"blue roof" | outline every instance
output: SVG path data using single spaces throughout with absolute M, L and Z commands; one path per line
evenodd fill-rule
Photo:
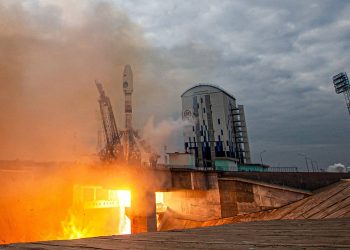
M 185 91 L 183 93 L 181 96 L 182 97 L 189 91 L 195 88 L 200 87 L 211 87 L 216 89 L 224 93 L 230 97 L 234 99 L 236 98 L 231 94 L 227 92 L 227 91 L 216 85 L 211 84 L 207 83 L 200 83 L 196 85 L 191 87 Z

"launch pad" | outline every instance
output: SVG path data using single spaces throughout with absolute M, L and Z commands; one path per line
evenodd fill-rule
M 133 128 L 132 123 L 132 104 L 133 82 L 133 73 L 130 65 L 126 65 L 124 68 L 123 75 L 122 84 L 124 95 L 124 106 L 125 126 L 123 130 L 118 129 L 113 110 L 109 97 L 105 93 L 102 83 L 96 81 L 97 88 L 100 95 L 98 100 L 100 108 L 103 132 L 103 142 L 99 152 L 100 159 L 105 162 L 125 162 L 129 165 L 141 166 L 141 153 L 148 154 L 149 166 L 156 167 L 159 156 L 145 140 L 141 136 L 138 131 Z

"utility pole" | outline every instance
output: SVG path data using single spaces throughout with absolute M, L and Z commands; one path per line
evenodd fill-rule
M 315 172 L 313 162 L 314 161 L 310 158 L 309 158 L 311 163 L 312 171 Z
M 318 172 L 319 172 L 318 163 L 317 161 L 312 161 L 312 163 L 316 163 L 315 168 L 317 171 Z
M 307 155 L 303 154 L 299 154 L 301 153 L 297 154 L 305 158 L 306 165 L 308 173 L 309 171 L 310 173 L 308 163 L 307 159 L 308 159 Z
M 260 155 L 261 165 L 263 165 L 263 161 L 262 154 L 266 152 L 266 150 L 264 150 L 260 152 Z

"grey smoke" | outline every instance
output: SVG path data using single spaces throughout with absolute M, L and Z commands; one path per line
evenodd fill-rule
M 88 110 L 95 109 L 95 92 L 91 84 L 96 77 L 106 84 L 109 95 L 115 101 L 117 113 L 122 111 L 122 95 L 118 86 L 123 64 L 130 63 L 133 67 L 135 78 L 135 121 L 138 128 L 142 128 L 150 115 L 155 115 L 155 124 L 170 117 L 174 119 L 181 117 L 180 95 L 185 89 L 198 82 L 211 82 L 220 85 L 236 96 L 237 100 L 245 105 L 253 159 L 259 162 L 259 153 L 265 149 L 264 162 L 277 166 L 296 166 L 306 169 L 304 159 L 297 154 L 302 153 L 319 162 L 319 167 L 323 168 L 335 162 L 350 162 L 348 150 L 350 146 L 348 138 L 350 133 L 349 119 L 343 98 L 335 94 L 331 81 L 331 76 L 341 71 L 349 71 L 350 59 L 346 54 L 350 47 L 349 17 L 350 3 L 343 0 L 307 1 L 223 1 L 219 4 L 215 1 L 153 1 L 146 4 L 142 1 L 81 1 L 73 6 L 70 1 L 31 1 L 1 1 L 1 23 L 6 23 L 6 36 L 0 34 L 1 68 L 13 78 L 2 78 L 1 85 L 7 87 L 1 94 L 1 111 L 6 120 L 1 120 L 1 156 L 23 157 L 42 150 L 42 145 L 51 146 L 51 139 L 64 138 L 63 132 L 48 140 L 37 131 L 44 127 L 56 129 L 63 127 L 70 121 L 76 121 L 72 129 L 65 130 L 65 134 L 72 134 L 72 130 L 76 130 L 82 140 L 81 151 L 90 151 L 82 145 L 91 145 L 92 152 L 96 138 L 94 134 L 98 124 L 94 124 L 95 115 L 91 115 Z M 61 110 L 42 106 L 38 102 L 51 104 L 47 100 L 65 103 L 68 119 L 45 119 L 47 113 L 59 114 Z M 50 98 L 50 93 L 59 91 L 64 85 L 67 89 L 63 97 Z M 27 123 L 25 118 L 38 113 L 41 119 Z M 182 138 L 177 138 L 178 151 L 183 149 Z M 83 97 L 86 106 L 75 100 L 77 96 Z M 27 128 L 34 131 L 33 135 L 26 135 Z M 23 136 L 22 140 L 13 143 L 13 139 Z M 33 4 L 31 12 L 27 10 L 29 2 Z M 16 100 L 13 105 L 8 105 L 8 100 Z M 44 68 L 45 78 L 38 70 Z M 15 150 L 28 153 L 13 154 Z M 27 83 L 23 90 L 24 78 Z M 23 98 L 32 95 L 36 98 Z M 119 117 L 118 125 L 123 124 Z M 74 84 L 81 81 L 84 85 Z M 46 53 L 49 47 L 52 53 Z M 29 140 L 37 143 L 25 143 Z M 16 52 L 7 54 L 10 50 Z

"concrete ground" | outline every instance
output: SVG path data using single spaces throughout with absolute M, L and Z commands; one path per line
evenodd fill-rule
M 191 229 L 129 235 L 90 238 L 86 239 L 42 242 L 17 244 L 6 245 L 0 246 L 0 249 L 38 249 L 42 250 L 57 249 L 143 249 L 262 249 L 350 249 L 350 218 L 338 218 L 336 219 L 310 220 L 287 220 L 259 221 L 243 223 L 229 224 L 218 226 Z

